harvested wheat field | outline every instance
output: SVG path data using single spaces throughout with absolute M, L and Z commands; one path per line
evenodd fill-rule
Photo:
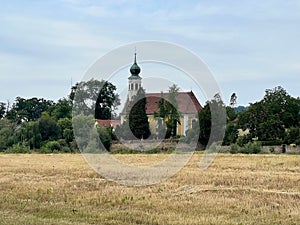
M 80 154 L 55 154 L 51 155 L 33 154 L 0 154 L 0 224 L 10 225 L 27 224 L 83 224 L 126 224 L 213 224 L 300 224 L 300 155 L 241 155 L 219 154 L 211 166 L 206 170 L 202 172 L 196 167 L 203 154 L 194 154 L 189 163 L 178 173 L 163 183 L 144 187 L 129 187 L 105 180 L 91 169 Z M 167 155 L 114 155 L 120 160 L 135 164 L 139 164 L 162 159 Z

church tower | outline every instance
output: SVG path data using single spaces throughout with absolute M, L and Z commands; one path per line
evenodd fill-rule
M 134 57 L 134 62 L 130 69 L 131 76 L 128 79 L 128 100 L 129 102 L 133 100 L 133 98 L 137 93 L 139 89 L 141 86 L 142 79 L 139 75 L 139 74 L 141 71 L 140 67 L 137 65 L 136 54 L 135 52 Z

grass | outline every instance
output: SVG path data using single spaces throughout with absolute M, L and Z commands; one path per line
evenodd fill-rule
M 194 154 L 189 163 L 178 173 L 163 183 L 144 187 L 129 187 L 105 180 L 91 169 L 80 154 L 55 154 L 51 155 L 31 154 L 0 154 L 0 224 L 7 225 L 30 224 L 73 224 L 77 225 L 92 224 L 173 224 L 235 224 L 300 224 L 300 155 L 265 155 L 219 154 L 211 166 L 206 171 L 200 171 L 197 167 L 203 154 Z M 167 158 L 168 154 L 130 154 L 117 154 L 113 156 L 127 163 L 135 165 L 143 165 Z

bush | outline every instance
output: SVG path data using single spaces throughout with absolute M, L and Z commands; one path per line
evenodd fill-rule
M 44 146 L 43 145 L 40 151 L 40 153 L 48 153 L 59 152 L 61 150 L 61 146 L 59 142 L 57 141 L 50 141 L 46 142 L 46 144 Z
M 241 153 L 248 154 L 257 154 L 261 152 L 262 150 L 262 146 L 260 142 L 251 142 L 247 143 L 244 147 L 241 148 Z
M 250 142 L 251 142 L 252 139 L 250 134 L 249 134 L 242 136 L 238 137 L 236 142 L 239 146 L 243 146 Z
M 235 153 L 252 154 L 257 154 L 261 152 L 262 152 L 262 146 L 260 142 L 249 142 L 244 145 L 245 146 L 240 146 L 237 144 L 232 144 L 230 147 L 230 153 L 235 154 Z
M 192 129 L 189 129 L 186 133 L 185 140 L 183 140 L 187 143 L 190 143 L 192 141 L 196 141 L 196 138 L 198 138 L 197 134 L 196 136 L 196 131 Z
M 100 127 L 97 129 L 99 137 L 101 141 L 101 142 L 107 151 L 111 150 L 110 149 L 110 148 L 112 141 L 111 136 L 109 132 L 106 128 Z
M 11 147 L 6 150 L 5 153 L 19 153 L 23 154 L 26 153 L 31 153 L 30 147 L 28 145 L 17 143 L 19 144 L 15 144 Z
M 236 144 L 232 144 L 230 147 L 230 153 L 234 154 L 238 153 L 240 149 L 239 145 L 235 143 Z

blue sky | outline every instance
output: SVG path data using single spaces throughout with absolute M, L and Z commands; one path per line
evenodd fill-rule
M 20 1 L 10 1 L 2 1 L 0 9 L 0 76 L 1 81 L 0 96 L 0 101 L 14 100 L 17 96 L 28 97 L 36 96 L 55 100 L 67 96 L 70 90 L 71 78 L 73 83 L 81 80 L 85 72 L 95 60 L 119 46 L 136 41 L 153 40 L 171 42 L 183 46 L 197 54 L 209 67 L 213 73 L 221 89 L 226 103 L 228 103 L 231 93 L 236 92 L 238 104 L 243 105 L 260 100 L 263 96 L 265 90 L 280 85 L 286 89 L 292 96 L 300 96 L 300 28 L 300 0 L 272 0 L 260 1 L 256 0 L 188 1 L 109 1 L 63 0 L 41 1 L 36 0 Z

